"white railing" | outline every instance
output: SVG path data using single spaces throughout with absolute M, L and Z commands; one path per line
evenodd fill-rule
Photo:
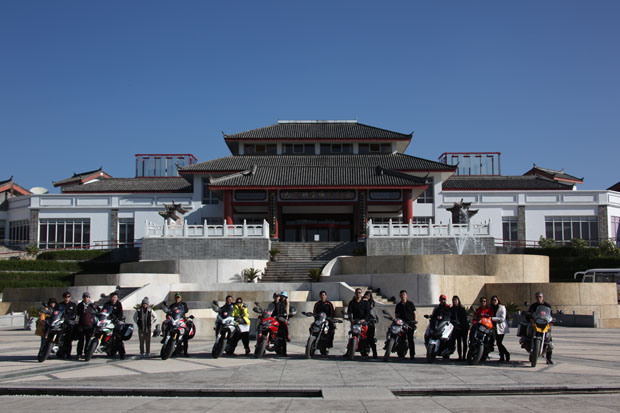
M 186 221 L 182 224 L 172 223 L 156 224 L 147 220 L 145 228 L 145 238 L 161 237 L 186 238 L 269 238 L 269 225 L 265 219 L 262 224 L 247 224 L 245 219 L 241 225 L 208 225 L 206 219 L 202 225 L 188 225 Z
M 374 224 L 372 220 L 368 220 L 367 227 L 367 233 L 368 237 L 439 237 L 469 235 L 476 236 L 490 236 L 490 220 L 479 224 L 452 224 L 450 221 L 446 224 L 441 222 L 433 225 L 432 221 L 427 224 L 413 224 L 412 221 L 404 224 L 400 223 L 394 223 L 390 220 L 388 224 Z

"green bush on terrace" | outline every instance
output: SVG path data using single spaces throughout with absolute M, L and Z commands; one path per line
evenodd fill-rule
M 88 261 L 79 262 L 71 261 L 57 261 L 35 260 L 2 260 L 0 263 L 0 272 L 5 271 L 10 271 L 14 272 L 21 271 L 33 271 L 42 272 L 46 271 L 59 272 L 84 273 L 117 273 L 119 270 L 119 264 L 115 263 Z
M 74 276 L 73 274 L 64 272 L 34 272 L 24 273 L 0 272 L 0 292 L 3 292 L 7 288 L 30 288 L 53 287 L 67 287 L 72 285 Z
M 99 258 L 105 258 L 103 257 L 111 251 L 107 250 L 51 250 L 39 254 L 37 257 L 37 260 L 70 260 L 81 261 L 96 260 Z

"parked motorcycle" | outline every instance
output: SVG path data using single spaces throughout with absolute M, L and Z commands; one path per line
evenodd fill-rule
M 193 338 L 195 334 L 195 326 L 193 322 L 194 316 L 190 315 L 188 318 L 183 310 L 177 307 L 170 309 L 164 301 L 163 305 L 163 309 L 166 313 L 166 317 L 163 330 L 165 335 L 162 341 L 163 342 L 160 354 L 161 358 L 165 360 L 172 356 L 176 350 L 181 348 L 184 340 Z
M 112 314 L 113 309 L 111 305 L 107 305 L 100 309 L 94 316 L 95 322 L 95 328 L 93 334 L 87 344 L 84 357 L 86 361 L 90 360 L 97 349 L 101 352 L 105 353 L 109 357 L 113 357 L 119 350 L 123 341 L 127 341 L 132 337 L 133 331 L 133 324 L 124 322 L 124 320 L 119 319 Z
M 332 325 L 335 330 L 335 323 L 342 323 L 342 320 L 327 317 L 326 313 L 323 312 L 319 314 L 312 312 L 302 312 L 302 314 L 308 317 L 314 317 L 315 321 L 311 325 L 309 329 L 309 337 L 306 344 L 305 357 L 308 359 L 312 358 L 317 349 L 320 351 L 321 355 L 326 356 L 330 345 L 330 326 Z
M 493 351 L 492 342 L 493 344 L 493 335 L 494 333 L 492 320 L 489 315 L 482 315 L 482 316 L 474 318 L 470 329 L 467 356 L 466 356 L 468 364 L 473 365 L 478 363 L 487 359 L 489 353 Z
M 525 315 L 525 320 L 521 321 L 518 335 L 521 336 L 520 341 L 521 346 L 529 352 L 529 359 L 532 367 L 536 366 L 539 357 L 546 355 L 547 351 L 553 350 L 553 343 L 550 342 L 548 335 L 555 320 L 551 317 L 551 308 L 540 305 L 533 314 L 529 312 L 522 312 L 522 315 Z M 526 307 L 529 304 L 525 303 Z
M 49 356 L 54 348 L 56 348 L 56 355 L 60 358 L 64 358 L 64 345 L 66 341 L 71 339 L 65 318 L 64 310 L 57 306 L 53 308 L 48 308 L 44 303 L 44 307 L 40 311 L 43 313 L 47 314 L 43 335 L 40 348 L 37 357 L 38 362 L 44 362 Z
M 264 355 L 265 351 L 272 351 L 279 355 L 286 354 L 287 341 L 284 330 L 280 324 L 287 321 L 282 317 L 273 317 L 274 307 L 271 303 L 266 309 L 262 309 L 257 302 L 252 310 L 259 315 L 257 325 L 257 340 L 254 354 L 255 358 L 260 358 Z M 293 317 L 296 313 L 296 309 L 290 305 L 289 313 L 289 317 Z
M 212 356 L 215 358 L 219 358 L 224 352 L 227 346 L 227 343 L 232 339 L 234 334 L 237 329 L 237 321 L 233 318 L 232 313 L 227 311 L 218 305 L 217 301 L 213 301 L 213 310 L 217 312 L 216 324 L 216 339 L 212 349 Z
M 347 349 L 345 356 L 348 360 L 354 360 L 356 351 L 359 351 L 363 357 L 368 357 L 368 343 L 367 339 L 368 323 L 366 320 L 357 320 L 350 320 L 351 326 L 348 335 Z M 344 314 L 345 319 L 348 319 L 348 315 Z
M 398 318 L 392 317 L 390 313 L 385 310 L 383 310 L 384 317 L 392 322 L 386 334 L 384 361 L 388 361 L 392 352 L 396 352 L 400 358 L 405 357 L 409 349 L 408 347 L 407 334 L 408 330 L 413 329 L 414 332 L 416 329 L 417 320 L 413 322 L 413 326 Z
M 438 355 L 447 359 L 456 350 L 451 338 L 454 328 L 449 319 L 439 315 L 432 319 L 430 315 L 425 315 L 424 317 L 431 320 L 430 321 L 425 333 L 425 343 L 427 351 L 426 357 L 427 363 L 433 363 Z

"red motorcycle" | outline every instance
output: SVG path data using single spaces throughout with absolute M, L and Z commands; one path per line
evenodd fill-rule
M 351 327 L 348 336 L 349 336 L 348 340 L 346 356 L 347 360 L 353 360 L 357 351 L 361 353 L 363 357 L 368 357 L 368 348 L 367 337 L 368 325 L 367 321 L 357 320 L 351 320 Z
M 283 317 L 273 317 L 274 305 L 270 304 L 266 309 L 262 309 L 256 302 L 256 306 L 252 310 L 259 315 L 257 325 L 257 340 L 254 354 L 255 358 L 260 358 L 264 355 L 265 351 L 273 351 L 280 355 L 285 355 L 287 343 L 286 333 L 284 327 L 288 321 Z M 293 317 L 296 313 L 295 308 L 291 306 L 289 317 Z

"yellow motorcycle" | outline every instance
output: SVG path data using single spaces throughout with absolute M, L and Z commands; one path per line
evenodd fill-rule
M 549 334 L 554 320 L 551 315 L 551 308 L 541 305 L 536 308 L 535 313 L 524 313 L 526 319 L 521 321 L 519 330 L 520 342 L 521 346 L 529 352 L 529 359 L 532 367 L 536 366 L 538 358 L 553 350 L 553 343 L 549 341 Z

